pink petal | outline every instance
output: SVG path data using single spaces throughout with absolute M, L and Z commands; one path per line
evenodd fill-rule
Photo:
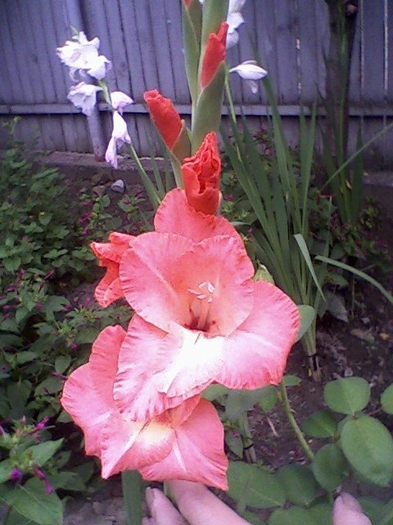
M 101 456 L 101 436 L 102 430 L 111 413 L 114 406 L 113 393 L 113 385 L 117 367 L 117 362 L 120 346 L 126 333 L 121 326 L 109 326 L 102 331 L 94 343 L 89 363 L 80 367 L 71 374 L 64 386 L 61 402 L 65 410 L 70 413 L 76 424 L 80 426 L 84 432 L 86 453 Z
M 146 322 L 136 314 L 134 314 L 119 354 L 118 370 L 114 387 L 114 398 L 118 409 L 123 415 L 131 420 L 144 421 L 180 404 L 184 401 L 185 396 L 178 396 L 168 397 L 165 392 L 159 392 L 152 378 L 155 372 L 164 369 L 170 358 L 165 341 L 168 336 L 167 333 Z
M 141 468 L 161 460 L 168 456 L 173 448 L 176 437 L 175 430 L 183 424 L 192 414 L 199 401 L 199 397 L 194 397 L 175 409 L 165 412 L 157 418 L 142 422 L 132 422 L 121 416 L 117 412 L 113 411 L 102 433 L 102 476 L 106 478 L 123 470 L 133 470 Z
M 102 307 L 106 307 L 119 298 L 124 297 L 119 278 L 119 264 L 123 254 L 135 237 L 125 234 L 114 232 L 109 237 L 110 243 L 91 243 L 91 249 L 99 260 L 100 266 L 104 266 L 108 269 L 105 275 L 97 286 L 95 292 L 95 296 L 97 301 Z
M 93 344 L 92 348 L 92 352 L 89 359 L 89 364 L 94 388 L 98 392 L 100 397 L 106 402 L 108 406 L 114 406 L 113 388 L 118 368 L 118 358 L 121 346 L 126 336 L 126 331 L 119 325 L 106 327 L 99 335 Z
M 71 416 L 76 424 L 82 428 L 85 439 L 85 448 L 86 454 L 100 456 L 101 452 L 101 436 L 102 430 L 106 422 L 110 415 L 110 408 L 100 396 L 96 395 L 94 387 L 89 364 L 86 364 L 74 371 L 70 376 L 65 383 L 61 400 L 62 406 Z
M 253 266 L 243 246 L 233 237 L 222 236 L 212 237 L 195 244 L 189 239 L 173 234 L 163 234 L 152 232 L 138 237 L 124 255 L 121 262 L 119 273 L 125 297 L 134 310 L 147 321 L 164 330 L 169 332 L 173 323 L 194 329 L 206 331 L 212 334 L 228 334 L 243 322 L 252 307 L 252 292 L 253 288 L 251 278 L 254 272 Z
M 189 205 L 184 190 L 180 189 L 174 189 L 167 193 L 156 213 L 154 221 L 155 231 L 162 233 L 177 233 L 198 242 L 208 237 L 219 235 L 228 235 L 237 238 L 243 246 L 243 242 L 235 229 L 228 220 L 221 216 L 207 215 L 197 211 Z
M 155 372 L 151 379 L 157 391 L 165 393 L 168 398 L 179 396 L 185 398 L 199 393 L 209 385 L 220 372 L 225 359 L 224 349 L 226 340 L 221 336 L 207 337 L 204 333 L 185 329 L 180 328 L 171 333 L 163 342 L 166 347 L 167 361 L 164 368 Z
M 195 316 L 189 328 L 206 331 L 211 335 L 228 335 L 240 325 L 247 317 L 252 307 L 253 299 L 253 283 L 251 279 L 254 273 L 254 268 L 248 256 L 243 244 L 239 244 L 235 238 L 226 236 L 215 236 L 204 240 L 197 244 L 178 261 L 179 281 L 176 285 L 178 292 L 188 296 L 190 306 Z M 206 322 L 200 322 L 202 314 L 195 315 L 199 311 L 206 309 L 206 301 L 211 301 L 208 305 L 208 313 Z M 205 300 L 200 298 L 206 294 Z
M 171 453 L 163 460 L 146 466 L 139 469 L 144 479 L 149 480 L 163 480 L 180 479 L 199 482 L 222 489 L 227 490 L 226 472 L 228 465 L 228 461 L 223 449 L 224 433 L 221 422 L 212 404 L 202 399 L 188 420 L 175 430 L 175 441 Z
M 159 461 L 170 453 L 175 436 L 173 431 L 170 427 L 158 424 L 153 421 L 148 423 L 128 421 L 120 416 L 118 412 L 112 412 L 111 416 L 102 432 L 102 449 L 101 458 L 102 468 L 101 475 L 105 479 L 115 474 L 125 470 L 133 470 L 138 469 L 147 463 Z
M 188 301 L 188 297 L 179 293 L 172 283 L 179 278 L 178 262 L 182 255 L 193 246 L 193 242 L 188 238 L 174 235 L 151 232 L 138 236 L 135 240 L 132 247 L 124 254 L 119 272 L 124 294 L 127 300 L 134 310 L 146 320 L 167 331 L 173 322 L 184 323 L 190 320 Z
M 289 352 L 295 340 L 299 326 L 299 314 L 298 309 L 291 299 L 275 286 L 265 281 L 254 282 L 255 291 L 253 308 L 249 316 L 241 326 L 226 339 L 224 351 L 225 359 L 222 369 L 215 380 L 229 388 L 240 389 L 244 388 L 251 389 L 259 388 L 268 384 L 276 384 L 281 381 Z

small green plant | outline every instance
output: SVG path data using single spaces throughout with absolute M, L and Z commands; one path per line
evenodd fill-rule
M 59 451 L 62 446 L 63 439 L 52 440 L 47 426 L 48 418 L 45 418 L 38 423 L 28 423 L 27 418 L 23 417 L 11 423 L 3 424 L 0 428 L 0 511 L 4 516 L 2 523 L 6 525 L 10 524 L 27 525 L 32 523 L 42 525 L 58 525 L 62 524 L 63 504 L 56 491 L 78 492 L 86 489 L 82 473 L 75 469 L 64 468 L 70 456 Z
M 300 428 L 295 419 L 289 403 L 288 387 L 297 388 L 302 381 L 294 376 L 285 376 L 282 384 L 277 387 L 269 386 L 253 391 L 228 391 L 219 386 L 210 387 L 205 393 L 207 399 L 214 399 L 221 408 L 221 415 L 226 426 L 226 442 L 233 455 L 228 472 L 229 484 L 229 494 L 236 502 L 236 511 L 252 523 L 270 525 L 300 523 L 321 523 L 331 525 L 331 504 L 334 493 L 350 484 L 368 486 L 387 487 L 393 481 L 393 439 L 390 432 L 377 416 L 384 413 L 393 414 L 393 384 L 386 388 L 380 397 L 379 407 L 367 413 L 371 397 L 369 384 L 363 378 L 355 377 L 340 379 L 325 384 L 323 395 L 326 407 L 309 415 Z M 242 415 L 256 406 L 266 414 L 275 409 L 277 403 L 281 404 L 307 458 L 306 464 L 286 464 L 276 471 L 260 463 L 251 464 L 244 461 L 244 435 L 237 422 Z M 376 525 L 391 523 L 393 500 L 385 503 L 375 498 L 360 498 L 363 508 Z M 260 511 L 270 514 L 267 522 L 261 520 Z

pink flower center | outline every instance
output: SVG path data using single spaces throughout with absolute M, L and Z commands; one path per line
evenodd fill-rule
M 192 320 L 189 327 L 190 329 L 203 331 L 205 332 L 209 332 L 211 327 L 216 322 L 211 319 L 211 312 L 210 312 L 213 301 L 213 296 L 215 291 L 215 287 L 210 281 L 204 281 L 199 284 L 196 290 L 189 288 L 188 291 L 191 295 L 190 311 L 192 315 Z

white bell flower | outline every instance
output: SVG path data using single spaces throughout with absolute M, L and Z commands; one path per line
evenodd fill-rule
M 230 73 L 235 72 L 243 79 L 248 83 L 251 89 L 252 93 L 256 94 L 258 91 L 258 86 L 257 81 L 262 79 L 267 76 L 268 72 L 257 64 L 255 60 L 250 60 L 242 63 L 237 66 L 230 69 L 229 71 Z
M 94 107 L 96 103 L 96 96 L 97 92 L 103 90 L 99 87 L 91 84 L 87 84 L 81 81 L 80 83 L 71 87 L 67 96 L 67 97 L 74 105 L 76 107 L 82 110 L 85 115 L 90 116 Z

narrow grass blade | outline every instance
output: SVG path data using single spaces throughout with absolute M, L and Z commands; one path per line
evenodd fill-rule
M 386 290 L 379 282 L 364 272 L 344 263 L 325 257 L 321 256 L 317 256 L 316 260 L 326 263 L 352 273 L 354 275 L 368 282 L 374 286 L 388 299 L 391 304 L 393 304 L 393 295 Z
M 316 274 L 314 268 L 310 255 L 310 254 L 303 236 L 300 234 L 295 234 L 294 237 L 297 243 L 306 263 L 310 273 L 319 292 L 323 299 L 324 295 L 320 283 Z

